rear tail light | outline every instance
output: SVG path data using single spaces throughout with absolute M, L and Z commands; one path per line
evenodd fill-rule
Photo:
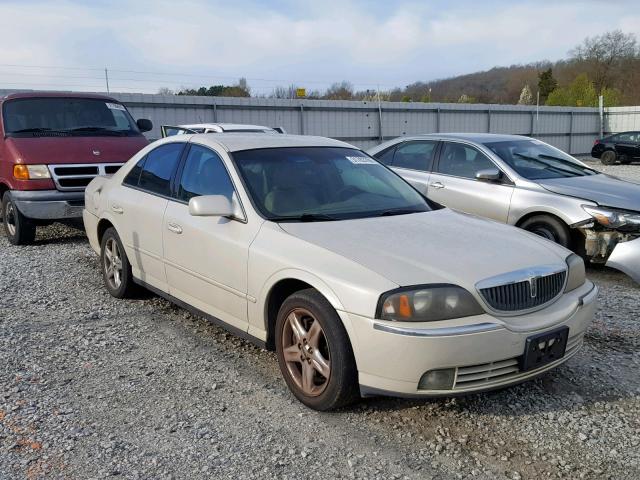
M 594 146 L 600 143 L 600 139 L 596 139 L 594 142 Z

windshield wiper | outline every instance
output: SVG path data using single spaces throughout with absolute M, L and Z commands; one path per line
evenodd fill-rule
M 337 218 L 326 214 L 314 213 L 305 213 L 300 215 L 284 216 L 280 216 L 270 219 L 277 222 L 280 221 L 285 221 L 290 220 L 304 222 L 327 221 L 334 221 L 339 219 Z
M 386 210 L 380 213 L 379 216 L 388 216 L 401 215 L 417 213 L 422 213 L 426 211 L 424 210 L 412 209 L 403 208 L 399 208 L 397 209 L 392 209 Z
M 565 169 L 558 167 L 534 157 L 515 152 L 512 154 L 542 165 L 548 170 L 555 171 L 562 174 L 562 173 L 567 174 L 572 177 L 582 176 L 586 176 L 583 172 L 577 171 L 573 171 Z M 564 163 L 570 163 L 568 161 L 556 158 L 557 157 L 546 156 L 550 160 L 559 160 Z
M 56 130 L 46 127 L 35 127 L 31 128 L 26 128 L 9 132 L 7 132 L 8 134 L 23 133 L 43 133 L 41 132 L 50 133 L 68 133 L 68 131 L 64 130 Z
M 106 133 L 112 135 L 121 136 L 126 135 L 126 132 L 122 131 L 115 130 L 111 130 L 104 127 L 92 127 L 86 126 L 88 127 L 79 127 L 68 130 L 70 132 L 95 132 Z
M 547 159 L 552 160 L 558 161 L 562 163 L 570 166 L 573 167 L 575 166 L 596 174 L 601 173 L 597 171 L 597 170 L 582 166 L 583 165 L 578 165 L 574 164 L 574 163 L 562 158 L 544 154 L 538 154 L 539 158 Z

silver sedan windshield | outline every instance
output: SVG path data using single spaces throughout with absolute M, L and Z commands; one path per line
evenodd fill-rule
M 569 155 L 549 145 L 534 139 L 529 140 L 523 140 L 505 141 L 485 143 L 484 145 L 497 155 L 519 174 L 525 178 L 531 180 L 595 175 L 600 172 L 585 166 Z

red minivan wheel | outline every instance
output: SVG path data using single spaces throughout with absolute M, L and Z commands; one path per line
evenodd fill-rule
M 13 200 L 9 192 L 5 192 L 2 201 L 2 216 L 5 233 L 10 243 L 17 245 L 25 245 L 34 242 L 36 231 L 36 225 L 26 217 L 20 213 Z

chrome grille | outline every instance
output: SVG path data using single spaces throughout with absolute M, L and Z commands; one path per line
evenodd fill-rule
M 124 163 L 110 163 L 108 164 L 75 164 L 49 165 L 50 172 L 57 189 L 63 191 L 82 191 L 94 177 L 101 175 L 110 175 L 115 173 Z
M 540 267 L 533 269 L 513 272 L 480 282 L 477 286 L 479 292 L 487 304 L 494 310 L 504 312 L 515 312 L 529 310 L 546 304 L 550 302 L 563 292 L 566 276 L 566 270 L 548 267 Z

